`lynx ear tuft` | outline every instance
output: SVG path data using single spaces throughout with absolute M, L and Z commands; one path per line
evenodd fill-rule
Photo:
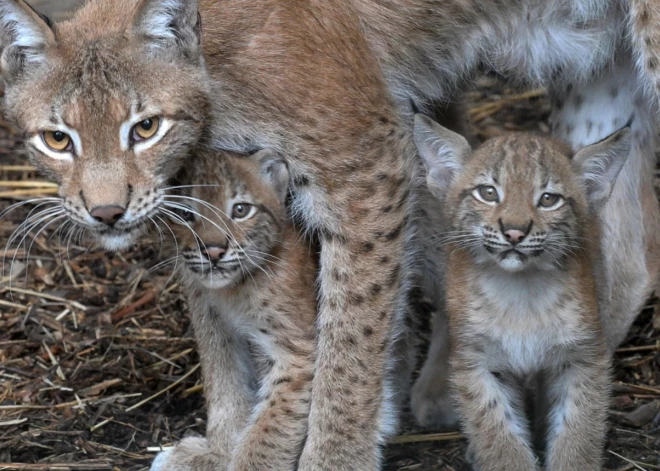
M 587 197 L 592 207 L 598 208 L 602 206 L 610 196 L 617 178 L 631 150 L 631 132 L 629 127 L 625 127 L 598 143 L 585 147 L 576 153 L 573 159 L 573 164 L 581 175 L 587 192 Z
M 0 0 L 0 46 L 2 53 L 0 60 L 0 65 L 3 77 L 10 82 L 15 80 L 32 67 L 45 63 L 46 59 L 46 47 L 55 43 L 55 35 L 50 26 L 50 21 L 44 16 L 39 14 L 22 0 Z
M 195 60 L 201 57 L 201 17 L 199 13 L 198 0 L 140 0 L 133 22 L 134 33 L 147 39 L 152 49 L 157 51 L 165 49 L 181 51 L 185 56 Z
M 424 162 L 427 169 L 427 184 L 430 191 L 436 198 L 444 199 L 450 187 L 456 180 L 462 171 L 464 160 L 471 152 L 471 147 L 465 138 L 459 134 L 449 130 L 422 114 L 416 114 L 414 122 L 414 138 L 420 156 Z
M 270 149 L 264 149 L 248 157 L 259 165 L 262 175 L 269 184 L 274 188 L 282 202 L 286 199 L 289 188 L 289 182 L 290 178 L 288 168 L 285 161 Z

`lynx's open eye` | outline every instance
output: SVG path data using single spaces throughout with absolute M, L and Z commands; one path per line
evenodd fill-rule
M 132 133 L 132 137 L 134 141 L 140 141 L 148 139 L 154 136 L 158 130 L 160 123 L 160 117 L 152 117 L 143 120 L 137 123 L 133 128 Z
M 42 134 L 42 138 L 47 147 L 52 150 L 57 152 L 61 152 L 70 151 L 72 147 L 72 141 L 69 135 L 61 131 L 44 131 Z
M 185 223 L 194 223 L 196 220 L 195 214 L 189 206 L 179 203 L 175 206 L 170 206 L 166 213 L 169 219 L 176 224 L 185 225 Z
M 246 203 L 238 203 L 233 206 L 232 213 L 232 219 L 237 220 L 243 220 L 253 215 L 256 209 L 253 205 Z
M 548 193 L 543 193 L 540 198 L 538 205 L 540 207 L 547 210 L 553 209 L 557 209 L 563 205 L 564 200 L 562 196 L 558 194 Z
M 497 189 L 493 186 L 487 185 L 481 185 L 477 187 L 473 194 L 479 200 L 486 203 L 499 203 L 499 197 Z

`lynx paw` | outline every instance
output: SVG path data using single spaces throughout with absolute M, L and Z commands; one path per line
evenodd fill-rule
M 174 448 L 168 448 L 163 451 L 159 452 L 156 456 L 150 468 L 150 471 L 164 471 L 168 470 L 168 463 L 173 452 Z
M 413 388 L 411 398 L 411 409 L 418 423 L 423 427 L 435 430 L 456 430 L 458 427 L 458 417 L 449 391 L 445 390 L 440 392 L 435 387 L 429 387 L 423 383 L 417 382 Z
M 206 439 L 199 437 L 188 437 L 179 442 L 175 447 L 164 450 L 157 455 L 152 464 L 150 471 L 226 471 L 228 465 L 225 459 L 219 455 L 213 453 L 209 447 Z

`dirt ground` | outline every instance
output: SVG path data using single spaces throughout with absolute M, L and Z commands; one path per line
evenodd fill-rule
M 158 260 L 158 247 L 143 246 L 126 253 L 110 255 L 91 247 L 85 236 L 69 226 L 38 226 L 28 233 L 20 225 L 38 210 L 36 198 L 55 194 L 56 188 L 39 177 L 25 159 L 20 137 L 6 122 L 0 120 L 0 212 L 17 203 L 25 203 L 0 218 L 0 246 L 6 246 L 0 272 L 0 470 L 45 470 L 49 469 L 146 470 L 160 446 L 168 446 L 189 434 L 203 434 L 206 420 L 196 352 L 186 308 L 168 267 L 153 270 Z M 657 300 L 652 299 L 615 358 L 609 432 L 605 468 L 611 470 L 660 470 L 660 317 Z M 471 127 L 478 139 L 516 130 L 547 132 L 548 103 L 541 89 L 524 93 L 506 88 L 496 78 L 484 77 L 466 98 Z M 463 457 L 465 442 L 458 434 L 439 434 L 417 428 L 407 419 L 401 434 L 386 449 L 386 470 L 454 471 L 467 470 Z M 41 2 L 52 9 L 64 4 L 54 0 Z

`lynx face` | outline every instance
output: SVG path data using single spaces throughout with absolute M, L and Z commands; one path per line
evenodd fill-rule
M 166 1 L 135 2 L 127 8 L 127 2 L 92 2 L 69 21 L 53 25 L 36 14 L 22 1 L 0 0 L 0 34 L 2 50 L 2 72 L 6 85 L 6 113 L 26 134 L 25 144 L 31 160 L 52 179 L 59 183 L 62 208 L 71 220 L 96 235 L 107 249 L 119 249 L 131 244 L 162 202 L 162 186 L 178 169 L 190 150 L 201 138 L 209 108 L 207 82 L 199 46 L 197 14 L 195 8 L 174 8 Z
M 429 170 L 427 182 L 433 194 L 444 200 L 452 230 L 446 237 L 447 242 L 470 251 L 476 263 L 495 264 L 507 271 L 517 271 L 535 267 L 543 270 L 560 269 L 573 251 L 583 246 L 582 239 L 597 235 L 586 233 L 585 222 L 590 213 L 606 201 L 630 148 L 629 129 L 625 128 L 606 140 L 582 150 L 573 157 L 565 146 L 551 139 L 527 134 L 514 134 L 490 140 L 473 152 L 462 137 L 443 128 L 427 118 L 418 115 L 415 126 L 416 142 Z
M 187 277 L 211 289 L 224 288 L 248 278 L 252 272 L 272 261 L 281 242 L 287 216 L 284 202 L 288 188 L 289 175 L 284 163 L 267 149 L 249 157 L 233 156 L 227 152 L 223 152 L 200 156 L 192 179 L 195 183 L 190 195 L 168 195 L 163 212 L 169 215 L 176 237 L 176 245 L 169 248 L 178 251 L 178 264 L 182 266 Z

